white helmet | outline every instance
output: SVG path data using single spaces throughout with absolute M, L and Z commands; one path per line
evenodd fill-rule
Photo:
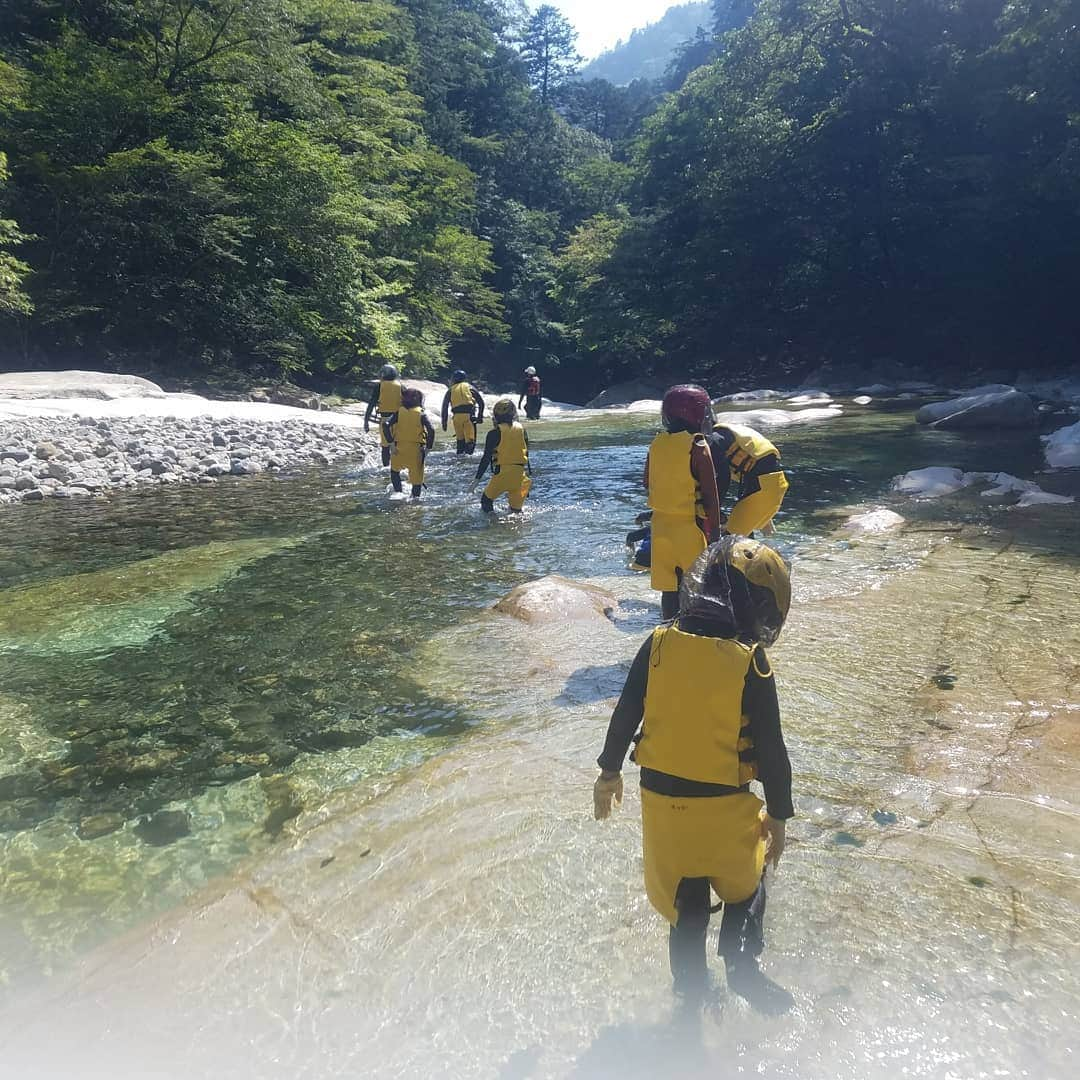
M 536 376 L 536 368 L 532 366 L 524 368 L 524 374 L 527 376 Z

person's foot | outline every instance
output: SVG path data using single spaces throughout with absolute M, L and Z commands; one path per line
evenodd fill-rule
M 758 966 L 756 959 L 745 954 L 741 954 L 733 960 L 725 958 L 728 990 L 747 1001 L 755 1010 L 769 1016 L 778 1016 L 788 1012 L 794 1007 L 794 999 L 790 992 L 764 974 Z

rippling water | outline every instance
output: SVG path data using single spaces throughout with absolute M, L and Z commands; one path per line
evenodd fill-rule
M 244 885 L 198 922 L 193 955 L 222 957 L 229 979 L 177 978 L 212 1014 L 176 1075 L 370 1075 L 583 1076 L 756 1071 L 779 1076 L 1067 1076 L 1077 1024 L 1077 654 L 1078 516 L 1074 506 L 1011 511 L 972 492 L 916 506 L 887 493 L 891 476 L 932 463 L 1032 475 L 1040 460 L 1034 436 L 977 440 L 917 429 L 909 413 L 849 409 L 844 417 L 776 432 L 793 480 L 776 541 L 794 562 L 797 606 L 775 655 L 796 779 L 798 817 L 770 911 L 769 971 L 796 994 L 796 1012 L 777 1026 L 737 1010 L 697 1032 L 671 1029 L 663 927 L 642 896 L 634 792 L 610 829 L 588 815 L 592 764 L 629 659 L 658 612 L 642 578 L 625 571 L 622 538 L 644 502 L 637 482 L 655 416 L 570 415 L 531 427 L 538 477 L 524 518 L 484 520 L 464 493 L 474 468 L 436 453 L 422 505 L 390 504 L 379 477 L 330 472 L 121 496 L 106 503 L 29 505 L 6 513 L 0 560 L 0 965 L 14 988 L 238 868 Z M 484 610 L 511 586 L 549 572 L 601 582 L 622 600 L 615 621 L 527 629 Z M 849 506 L 892 505 L 914 522 L 900 537 L 848 540 L 833 532 Z M 115 1008 L 137 1015 L 153 991 L 113 956 Z M 305 978 L 282 980 L 301 941 Z M 234 1058 L 236 1030 L 250 1056 Z

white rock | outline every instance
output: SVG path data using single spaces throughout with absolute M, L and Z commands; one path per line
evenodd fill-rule
M 893 511 L 882 508 L 849 517 L 842 527 L 853 531 L 865 533 L 880 533 L 904 524 L 906 519 Z
M 870 395 L 859 395 L 852 399 L 854 404 L 863 405 L 863 406 L 868 405 L 874 400 Z
M 914 470 L 894 479 L 892 488 L 902 493 L 931 498 L 953 493 L 966 486 L 965 474 L 960 469 L 945 467 L 930 467 L 918 470 Z
M 1080 468 L 1080 421 L 1070 426 L 1062 428 L 1043 438 L 1045 446 L 1045 457 L 1048 464 L 1051 468 Z
M 843 412 L 841 406 L 835 404 L 826 407 L 814 408 L 806 408 L 798 410 L 764 409 L 726 412 L 717 414 L 715 418 L 717 423 L 743 424 L 748 426 L 768 428 L 828 420 L 841 416 Z

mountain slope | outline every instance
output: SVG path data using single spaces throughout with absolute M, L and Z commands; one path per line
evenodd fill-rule
M 713 21 L 710 2 L 684 4 L 670 8 L 660 20 L 645 27 L 634 30 L 629 39 L 602 54 L 580 70 L 579 77 L 583 79 L 604 78 L 617 85 L 626 85 L 639 78 L 657 79 L 662 77 L 678 46 L 694 37 L 699 27 L 709 29 Z

